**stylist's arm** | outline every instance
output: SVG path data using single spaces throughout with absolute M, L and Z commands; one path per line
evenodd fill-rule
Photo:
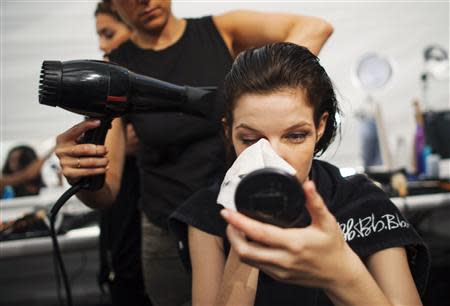
M 306 200 L 306 207 L 311 217 L 312 222 L 308 227 L 302 228 L 284 229 L 256 221 L 236 212 L 228 210 L 223 210 L 222 215 L 229 224 L 227 228 L 227 235 L 232 246 L 242 261 L 259 269 L 274 278 L 282 281 L 299 285 L 323 288 L 335 305 L 392 305 L 383 293 L 363 263 L 344 240 L 335 218 L 328 210 L 322 198 L 317 192 L 313 182 L 309 181 L 303 184 Z

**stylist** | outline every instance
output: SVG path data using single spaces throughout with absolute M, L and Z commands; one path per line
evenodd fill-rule
M 131 38 L 110 54 L 109 59 L 135 72 L 180 85 L 201 86 L 219 86 L 228 71 L 235 56 L 242 50 L 276 41 L 288 41 L 305 46 L 317 54 L 332 32 L 332 27 L 322 19 L 300 15 L 263 13 L 248 11 L 233 11 L 221 15 L 192 19 L 177 18 L 172 13 L 170 0 L 112 0 L 113 7 L 133 31 Z M 180 305 L 190 301 L 190 276 L 184 269 L 178 255 L 177 243 L 169 234 L 167 227 L 168 216 L 196 191 L 215 181 L 224 170 L 225 160 L 219 122 L 212 123 L 208 120 L 181 113 L 146 113 L 129 115 L 127 119 L 132 123 L 140 142 L 137 157 L 140 176 L 140 207 L 142 211 L 142 258 L 146 290 L 154 305 Z M 119 189 L 124 161 L 126 136 L 122 119 L 115 119 L 108 134 L 104 146 L 77 143 L 77 139 L 86 131 L 98 126 L 100 122 L 93 120 L 84 121 L 58 136 L 57 152 L 65 177 L 72 183 L 79 181 L 81 177 L 106 173 L 106 183 L 101 190 L 95 192 L 81 191 L 77 196 L 88 206 L 96 208 L 107 207 L 113 203 Z

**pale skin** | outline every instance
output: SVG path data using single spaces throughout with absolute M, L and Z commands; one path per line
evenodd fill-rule
M 104 187 L 96 192 L 81 191 L 76 194 L 86 205 L 94 208 L 107 207 L 113 203 L 118 192 L 124 163 L 126 135 L 121 119 L 115 119 L 111 128 L 108 132 L 104 146 L 78 144 L 77 140 L 84 132 L 97 126 L 93 121 L 84 121 L 58 136 L 56 153 L 60 161 L 63 173 L 69 181 L 73 183 L 79 181 L 81 177 L 107 173 Z M 309 47 L 312 52 L 317 54 L 332 33 L 333 29 L 329 24 L 320 18 L 289 14 L 260 13 L 248 11 L 236 11 L 212 17 L 230 52 L 233 57 L 243 49 L 260 46 L 269 43 L 279 41 L 289 41 Z M 140 47 L 146 49 L 161 50 L 175 43 L 182 35 L 186 26 L 186 20 L 175 17 L 171 11 L 171 1 L 163 0 L 146 1 L 142 2 L 135 0 L 114 0 L 112 5 L 132 29 L 131 40 Z
M 257 283 L 257 275 L 260 270 L 278 280 L 289 283 L 322 288 L 335 305 L 422 305 L 410 272 L 404 248 L 390 248 L 374 253 L 363 262 L 353 251 L 345 241 L 334 216 L 329 212 L 314 183 L 307 178 L 310 169 L 315 144 L 323 134 L 327 118 L 327 113 L 323 114 L 317 126 L 313 121 L 313 110 L 301 92 L 285 90 L 266 95 L 247 94 L 239 98 L 233 111 L 233 118 L 231 139 L 238 156 L 248 146 L 261 138 L 266 138 L 277 153 L 297 170 L 297 178 L 302 185 L 306 196 L 306 207 L 313 221 L 307 228 L 283 229 L 256 221 L 230 210 L 223 210 L 222 215 L 229 224 L 227 228 L 227 235 L 231 245 L 230 255 L 226 257 L 223 251 L 223 242 L 221 238 L 213 236 L 192 227 L 188 231 L 193 278 L 193 306 L 214 305 L 234 305 L 238 300 L 240 305 L 253 305 Z
M 98 37 L 99 47 L 103 52 L 108 53 L 112 50 L 116 48 L 121 44 L 127 40 L 128 40 L 131 35 L 131 30 L 123 23 L 117 20 L 116 18 L 109 14 L 103 13 L 98 13 L 96 16 L 96 30 Z

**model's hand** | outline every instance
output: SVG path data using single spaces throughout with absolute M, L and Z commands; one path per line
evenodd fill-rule
M 86 131 L 97 127 L 101 124 L 99 120 L 86 120 L 74 126 L 57 137 L 55 153 L 59 159 L 63 175 L 66 177 L 69 183 L 73 184 L 80 180 L 83 177 L 96 175 L 106 173 L 109 160 L 106 156 L 107 150 L 105 146 L 92 144 L 79 144 L 78 142 Z
M 328 210 L 322 198 L 317 192 L 313 182 L 309 181 L 303 184 L 306 198 L 306 207 L 311 216 L 312 222 L 308 227 L 302 228 L 283 229 L 272 225 L 262 223 L 230 210 L 223 210 L 222 215 L 229 224 L 227 228 L 227 234 L 230 242 L 242 261 L 258 268 L 274 278 L 286 282 L 307 286 L 320 287 L 326 289 L 338 285 L 349 285 L 361 270 L 362 263 L 344 240 L 340 229 L 335 218 Z

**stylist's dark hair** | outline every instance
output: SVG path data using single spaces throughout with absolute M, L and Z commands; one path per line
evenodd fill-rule
M 111 0 L 104 0 L 99 2 L 98 1 L 96 9 L 94 13 L 94 16 L 97 16 L 99 14 L 106 14 L 111 16 L 120 22 L 124 22 L 123 21 L 117 12 L 116 12 L 112 9 L 112 5 Z
M 270 44 L 259 48 L 250 49 L 239 54 L 232 66 L 224 81 L 225 117 L 228 127 L 228 135 L 231 135 L 231 128 L 233 121 L 233 111 L 237 100 L 244 94 L 267 94 L 286 89 L 297 89 L 304 90 L 309 103 L 314 109 L 314 122 L 317 128 L 321 117 L 325 112 L 329 114 L 324 133 L 316 145 L 314 154 L 319 156 L 324 153 L 337 134 L 338 124 L 335 117 L 340 111 L 331 81 L 323 67 L 319 64 L 319 59 L 306 48 L 290 43 L 283 42 Z

